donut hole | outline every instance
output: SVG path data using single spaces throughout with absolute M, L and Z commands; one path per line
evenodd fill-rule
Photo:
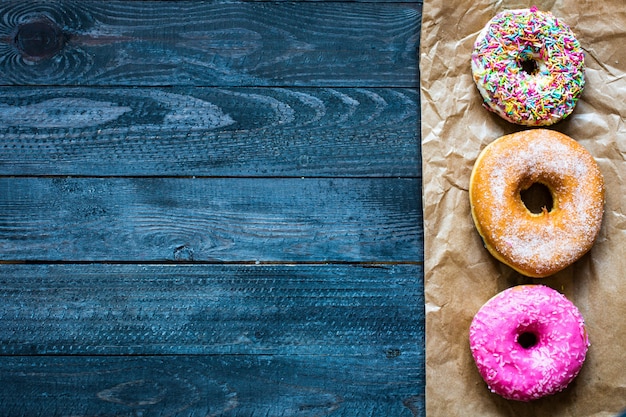
M 539 214 L 552 211 L 554 203 L 554 199 L 550 190 L 547 186 L 538 182 L 531 184 L 528 188 L 521 190 L 520 195 L 522 202 L 529 211 L 534 214 Z
M 536 345 L 538 342 L 538 338 L 537 334 L 531 331 L 524 331 L 519 334 L 517 338 L 517 342 L 521 347 L 525 349 L 529 349 Z
M 521 69 L 526 73 L 530 75 L 533 75 L 537 73 L 539 69 L 539 64 L 536 59 L 529 58 L 525 58 L 527 59 L 521 59 L 517 61 L 518 64 Z

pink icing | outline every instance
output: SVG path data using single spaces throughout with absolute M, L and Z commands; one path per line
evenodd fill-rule
M 475 316 L 471 324 L 469 334 L 471 352 L 481 375 L 491 390 L 507 399 L 523 401 L 529 401 L 553 394 L 566 388 L 578 374 L 583 364 L 589 344 L 582 317 L 578 309 L 565 297 L 555 290 L 543 285 L 522 285 L 504 290 L 485 303 Z

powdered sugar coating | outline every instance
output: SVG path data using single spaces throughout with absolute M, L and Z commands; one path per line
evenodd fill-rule
M 545 126 L 550 125 L 564 118 L 572 112 L 584 87 L 584 54 L 580 45 L 570 27 L 550 13 L 531 8 L 504 11 L 492 18 L 480 33 L 475 43 L 471 61 L 474 80 L 484 100 L 485 106 L 510 122 L 530 126 Z M 524 70 L 522 63 L 533 61 L 537 67 L 531 74 Z
M 470 348 L 479 372 L 491 390 L 507 399 L 523 401 L 534 400 L 561 391 L 569 385 L 578 374 L 584 362 L 589 344 L 583 318 L 576 306 L 560 293 L 544 285 L 523 285 L 508 289 L 498 294 L 485 303 L 474 317 L 469 330 Z M 532 346 L 523 347 L 524 343 L 520 342 L 520 335 L 531 333 L 537 338 Z
M 472 213 L 477 229 L 483 238 L 485 245 L 495 257 L 523 274 L 534 277 L 543 277 L 556 273 L 573 263 L 589 250 L 597 238 L 602 222 L 604 203 L 604 182 L 599 168 L 592 155 L 583 147 L 568 136 L 547 129 L 534 129 L 516 133 L 499 138 L 484 149 L 479 156 L 474 166 L 470 183 L 470 198 Z M 553 210 L 537 214 L 531 213 L 523 203 L 520 193 L 537 182 L 549 187 L 553 200 Z

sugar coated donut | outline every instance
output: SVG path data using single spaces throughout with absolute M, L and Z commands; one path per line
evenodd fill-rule
M 470 179 L 469 195 L 472 215 L 476 228 L 489 252 L 496 258 L 524 275 L 539 278 L 554 274 L 576 261 L 592 247 L 601 228 L 604 206 L 604 180 L 595 159 L 584 147 L 568 136 L 555 131 L 544 129 L 530 129 L 501 137 L 489 144 L 479 155 L 474 165 Z M 539 213 L 531 212 L 522 198 L 522 192 L 538 184 L 545 186 L 549 192 L 552 202 L 550 210 L 545 205 Z
M 583 319 L 577 307 L 560 293 L 544 285 L 522 285 L 510 288 L 496 295 L 484 304 L 473 318 L 469 331 L 470 349 L 480 374 L 492 391 L 507 399 L 525 401 L 537 399 L 564 390 L 578 374 L 584 362 L 589 344 Z
M 503 11 L 492 18 L 477 37 L 471 59 L 473 78 L 484 100 L 485 107 L 496 113 L 509 122 L 530 126 L 545 126 L 550 125 L 566 117 L 572 112 L 585 84 L 584 73 L 584 55 L 580 45 L 570 27 L 549 12 L 543 12 L 533 8 Z

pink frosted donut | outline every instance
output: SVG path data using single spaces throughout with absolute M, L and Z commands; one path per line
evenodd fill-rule
M 577 308 L 559 292 L 542 285 L 520 285 L 506 290 L 496 295 L 484 304 L 475 316 L 470 327 L 469 337 L 471 351 L 479 371 L 491 391 L 511 400 L 528 401 L 556 393 L 566 388 L 579 372 L 584 362 L 589 344 L 582 316 Z
M 568 116 L 573 110 L 584 88 L 584 53 L 578 41 L 569 26 L 549 13 L 532 8 L 503 11 L 492 18 L 477 37 L 471 59 L 473 78 L 484 100 L 485 107 L 512 123 L 531 126 L 543 126 L 550 125 Z

